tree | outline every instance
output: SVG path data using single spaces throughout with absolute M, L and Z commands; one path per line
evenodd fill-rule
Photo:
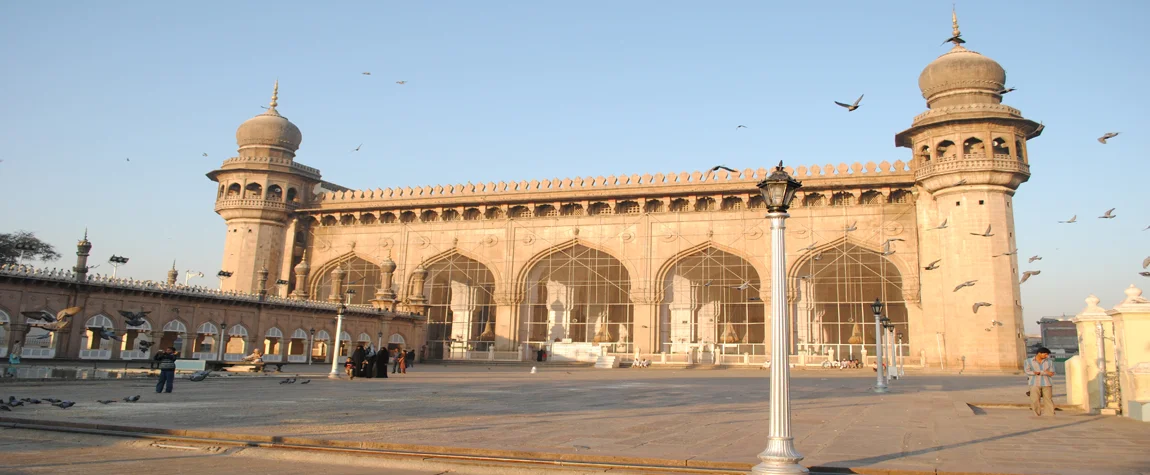
M 33 233 L 25 231 L 18 231 L 11 233 L 0 233 L 0 265 L 18 264 L 21 258 L 46 262 L 59 259 L 60 255 L 53 246 L 38 239 Z

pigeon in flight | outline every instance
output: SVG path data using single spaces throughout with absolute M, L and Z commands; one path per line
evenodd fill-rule
M 1145 277 L 1150 277 L 1150 271 L 1142 271 L 1144 272 L 1139 272 L 1139 274 Z
M 1148 267 L 1150 267 L 1150 257 L 1146 257 L 1142 262 L 1143 268 L 1145 269 Z
M 851 232 L 857 230 L 857 221 L 855 221 L 855 222 L 845 228 L 845 232 Z
M 1150 230 L 1150 226 L 1148 226 L 1141 231 L 1143 231 Z
M 1019 282 L 1021 286 L 1021 284 L 1026 282 L 1031 276 L 1038 275 L 1042 272 L 1040 271 L 1025 271 L 1022 276 Z
M 736 127 L 736 131 L 737 130 L 741 128 L 745 128 L 743 129 L 748 128 L 744 125 L 739 125 Z
M 362 143 L 358 145 L 352 152 L 356 152 L 360 151 L 361 147 L 362 147 Z
M 947 228 L 947 226 L 948 218 L 944 219 L 942 223 L 936 227 L 930 228 L 932 230 L 939 230 Z
M 371 75 L 371 72 L 366 72 L 366 71 L 362 73 L 362 75 L 369 76 Z
M 723 165 L 718 165 L 709 170 L 709 172 L 715 172 L 719 170 L 724 170 L 733 173 L 738 173 L 738 171 L 734 169 L 727 167 Z
M 205 380 L 209 376 L 212 371 L 210 370 L 206 370 L 204 371 L 198 371 L 192 374 L 189 378 L 190 381 L 195 382 L 200 382 Z
M 1002 95 L 1016 90 L 1016 88 L 1012 87 L 1008 87 L 1010 88 L 1005 88 L 998 91 L 997 94 Z
M 738 290 L 746 290 L 751 286 L 750 282 L 743 282 L 743 283 L 737 286 L 733 286 L 732 288 Z
M 905 239 L 901 238 L 888 238 L 885 242 L 884 240 L 884 245 L 886 245 L 890 243 L 891 242 L 896 241 L 905 242 Z
M 987 307 L 991 306 L 991 304 L 986 302 L 977 302 L 973 304 L 972 309 L 974 313 L 977 313 L 979 308 L 982 307 Z
M 817 253 L 812 259 L 816 261 L 821 260 L 823 257 L 823 253 L 821 252 L 819 253 Z
M 956 286 L 953 291 L 956 292 L 965 287 L 971 287 L 975 285 L 977 281 L 978 280 L 970 280 L 972 281 L 967 281 Z
M 399 80 L 401 81 L 396 81 L 396 84 L 402 85 L 406 84 L 407 81 L 403 80 Z
M 883 251 L 879 254 L 883 256 L 888 256 L 893 254 L 897 251 L 891 249 L 890 241 L 889 240 L 883 244 Z
M 80 307 L 70 307 L 58 312 L 54 315 L 49 312 L 42 310 L 34 312 L 22 312 L 22 314 L 26 319 L 41 320 L 50 323 L 54 323 L 73 316 L 79 313 L 83 309 Z
M 803 248 L 799 249 L 799 251 L 813 251 L 818 241 L 814 241 L 809 245 Z
M 1112 219 L 1117 217 L 1111 213 L 1117 208 L 1111 208 L 1104 213 L 1104 215 L 1098 217 L 1101 219 Z
M 146 322 L 145 317 L 151 312 L 149 311 L 132 312 L 128 311 L 120 310 L 119 313 L 125 319 L 125 323 L 129 326 L 143 326 Z
M 1070 220 L 1064 221 L 1059 221 L 1059 223 L 1068 223 L 1066 224 L 1072 223 L 1076 223 L 1077 216 L 1075 214 Z
M 761 298 L 751 296 L 753 297 L 748 297 L 748 301 L 761 301 Z M 1147 272 L 1147 274 L 1150 274 L 1150 272 Z
M 988 225 L 988 227 L 984 233 L 970 233 L 971 235 L 985 237 L 990 237 L 994 235 L 991 232 L 991 225 Z
M 1042 257 L 1037 255 L 1033 256 L 1032 256 L 1028 259 L 1028 263 L 1032 263 L 1035 261 L 1042 260 Z
M 860 103 L 864 95 L 860 95 L 860 97 L 852 104 L 846 104 L 841 102 L 835 101 L 835 105 L 836 104 L 847 109 L 848 112 L 856 110 L 860 107 Z
M 121 339 L 115 335 L 114 330 L 109 330 L 100 328 L 96 336 L 103 340 L 108 340 L 121 341 Z
M 1018 251 L 1016 248 L 1015 250 L 1000 254 L 993 257 L 1008 256 L 1016 255 Z
M 1107 143 L 1107 140 L 1115 137 L 1119 135 L 1119 132 L 1107 132 L 1101 137 L 1097 139 L 1100 143 L 1105 144 Z
M 932 262 L 926 267 L 924 267 L 924 270 L 934 270 L 940 267 L 938 265 L 941 261 L 941 259 Z
M 957 46 L 961 44 L 965 43 L 965 40 L 961 39 L 961 33 L 959 33 L 945 40 L 942 44 L 950 42 Z

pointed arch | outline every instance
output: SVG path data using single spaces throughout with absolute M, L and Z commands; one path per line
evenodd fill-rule
M 455 247 L 433 255 L 423 260 L 420 264 L 426 269 L 440 261 L 446 260 L 456 256 L 460 256 L 474 261 L 486 267 L 493 275 L 497 283 L 501 281 L 502 277 L 498 269 L 476 254 L 464 249 Z M 407 283 L 410 285 L 410 276 Z
M 353 251 L 344 254 L 329 260 L 317 268 L 309 277 L 308 290 L 314 300 L 326 300 L 330 296 L 331 272 L 337 267 L 343 267 L 346 272 L 341 283 L 343 289 L 353 288 L 357 291 L 352 297 L 352 304 L 368 304 L 377 291 L 382 280 L 380 265 L 372 258 Z
M 582 240 L 578 238 L 574 238 L 552 246 L 537 253 L 524 263 L 522 267 L 517 271 L 515 279 L 511 289 L 523 289 L 528 273 L 539 263 L 553 254 L 573 248 L 577 246 L 583 246 L 604 253 L 618 261 L 623 265 L 632 280 L 636 276 L 640 275 L 633 265 L 625 260 L 620 258 L 611 250 L 600 245 Z
M 686 248 L 674 254 L 665 260 L 656 271 L 656 282 L 662 282 L 666 279 L 668 274 L 682 259 L 710 248 L 715 249 L 740 258 L 749 264 L 764 282 L 769 281 L 770 272 L 762 259 L 754 259 L 746 255 L 741 251 L 732 247 L 711 241 L 707 241 L 697 245 Z M 665 298 L 663 286 L 659 285 L 656 291 L 655 297 L 657 301 L 661 301 Z
M 495 295 L 502 284 L 497 277 L 496 270 L 469 253 L 453 248 L 435 255 L 420 264 L 428 271 L 423 289 L 427 302 L 426 314 L 427 320 L 425 337 L 430 359 L 464 359 L 468 350 L 486 351 L 492 345 L 494 338 L 487 338 L 485 329 L 494 325 L 496 312 Z M 408 289 L 412 285 L 414 276 L 408 276 Z
M 165 332 L 184 333 L 188 333 L 187 328 L 187 324 L 180 318 L 177 317 L 172 319 L 165 323 L 162 329 Z

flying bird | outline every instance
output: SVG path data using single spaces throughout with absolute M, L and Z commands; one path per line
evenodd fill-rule
M 1148 226 L 1141 231 L 1143 231 L 1150 230 L 1150 226 Z
M 401 81 L 396 81 L 396 84 L 402 85 L 406 84 L 407 81 L 403 80 L 399 80 Z
M 1112 219 L 1117 217 L 1111 213 L 1117 208 L 1111 208 L 1104 213 L 1104 215 L 1098 217 L 1101 219 Z
M 750 286 L 750 282 L 743 282 L 743 283 L 737 286 L 733 286 L 732 288 L 738 290 L 745 290 L 749 288 Z
M 814 241 L 809 245 L 803 248 L 799 249 L 799 251 L 813 251 L 818 241 Z
M 905 242 L 905 239 L 901 238 L 888 238 L 885 242 L 884 240 L 884 245 L 886 245 L 890 243 L 891 242 L 896 241 Z
M 1142 262 L 1143 268 L 1145 269 L 1148 267 L 1150 267 L 1150 257 L 1146 257 Z
M 1139 272 L 1139 274 L 1145 277 L 1150 277 L 1150 271 L 1142 271 L 1144 272 Z
M 1068 223 L 1066 224 L 1072 223 L 1076 223 L 1077 216 L 1075 214 L 1070 220 L 1064 221 L 1059 221 L 1059 223 Z
M 1018 251 L 1016 248 L 1015 250 L 1000 254 L 993 257 L 1008 256 L 1016 255 Z
M 1042 260 L 1042 257 L 1037 255 L 1033 256 L 1032 256 L 1028 259 L 1028 263 L 1032 263 L 1035 261 Z
M 1040 271 L 1025 271 L 1022 276 L 1019 282 L 1021 284 L 1020 285 L 1025 282 L 1032 276 L 1038 275 L 1042 272 Z
M 947 228 L 948 218 L 944 219 L 942 223 L 936 227 L 930 228 L 928 229 L 935 230 L 939 230 Z
M 1016 90 L 1016 88 L 1012 87 L 1008 88 L 1005 88 L 998 91 L 997 94 L 1002 95 Z
M 125 323 L 129 326 L 143 326 L 146 322 L 145 318 L 151 311 L 130 312 L 132 311 L 119 310 L 120 315 L 125 319 Z
M 990 237 L 994 235 L 991 232 L 991 225 L 988 225 L 988 227 L 984 233 L 970 233 L 971 235 L 985 237 Z
M 979 308 L 982 307 L 987 307 L 991 306 L 991 304 L 986 302 L 977 302 L 973 304 L 972 309 L 974 313 L 977 313 Z
M 957 46 L 961 44 L 965 43 L 965 40 L 961 39 L 961 33 L 957 33 L 957 28 L 955 29 L 956 33 L 953 36 L 945 40 L 942 44 L 950 42 Z
M 120 337 L 117 337 L 114 331 L 100 328 L 96 335 L 99 339 L 104 340 L 108 340 L 121 341 Z
M 959 186 L 967 184 L 967 179 L 963 178 L 965 179 L 958 180 L 960 181 L 956 183 L 955 186 Z
M 1119 135 L 1119 133 L 1117 132 L 1107 132 L 1101 137 L 1097 139 L 1100 143 L 1105 144 L 1107 143 L 1107 140 L 1115 137 Z
M 891 249 L 890 241 L 889 240 L 883 244 L 883 251 L 879 254 L 883 256 L 888 256 L 893 254 L 897 251 Z
M 362 75 L 369 76 L 371 75 L 371 72 L 363 72 Z
M 709 170 L 709 172 L 715 172 L 719 170 L 724 170 L 733 173 L 738 173 L 738 171 L 734 169 L 727 167 L 723 165 L 718 165 Z
M 68 307 L 58 312 L 54 315 L 49 312 L 42 310 L 34 312 L 22 312 L 22 314 L 26 319 L 41 320 L 50 323 L 54 323 L 76 315 L 82 310 L 82 307 Z
M 863 95 L 859 95 L 861 96 L 852 104 L 848 104 L 836 101 L 834 103 L 838 105 L 847 109 L 848 112 L 853 111 L 859 108 L 861 100 L 863 97 Z
M 748 297 L 748 301 L 761 301 L 761 298 L 751 296 L 753 297 Z M 1148 274 L 1150 274 L 1150 272 L 1145 273 Z
M 857 221 L 855 221 L 855 222 L 845 228 L 845 232 L 851 232 L 857 230 Z
M 924 270 L 933 270 L 939 268 L 939 265 L 938 265 L 941 261 L 941 259 L 932 262 L 926 267 L 924 267 Z
M 356 152 L 360 151 L 361 147 L 362 147 L 362 143 L 358 145 L 352 152 Z
M 211 372 L 211 370 L 207 370 L 203 371 L 198 371 L 192 374 L 189 378 L 190 381 L 195 382 L 200 382 L 205 380 Z
M 748 128 L 744 125 L 739 125 L 736 127 L 736 131 L 737 130 L 741 128 Z
M 970 280 L 972 281 L 967 281 L 956 286 L 953 291 L 956 292 L 965 287 L 971 287 L 975 285 L 977 281 L 978 280 Z
M 208 154 L 206 153 L 202 153 L 203 158 L 204 157 L 208 157 Z
M 129 162 L 130 162 L 130 158 L 126 158 L 126 161 Z

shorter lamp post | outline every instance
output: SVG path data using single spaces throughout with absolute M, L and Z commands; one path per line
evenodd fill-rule
M 281 289 L 285 289 L 289 285 L 289 281 L 284 279 L 277 279 L 276 284 L 281 290 L 277 296 L 281 297 L 285 297 L 286 293 Z
M 890 340 L 889 336 L 891 327 L 891 321 L 887 316 L 882 316 L 880 320 L 882 327 L 882 340 L 881 338 L 882 352 L 879 364 L 884 367 L 884 378 L 888 386 L 892 378 L 892 373 L 889 361 L 891 359 L 892 353 L 889 346 Z
M 341 303 L 338 308 L 337 313 L 337 322 L 336 333 L 334 339 L 334 353 L 332 357 L 332 363 L 331 370 L 328 377 L 334 379 L 339 379 L 339 374 L 337 371 L 338 360 L 341 350 L 340 343 L 342 331 L 342 325 L 347 306 L 350 302 L 352 297 L 356 292 L 353 288 L 346 291 L 346 303 Z
M 218 334 L 219 338 L 217 352 L 217 360 L 222 362 L 224 352 L 225 340 L 225 336 L 226 322 L 220 320 Z
M 108 262 L 113 266 L 113 274 L 112 278 L 116 278 L 117 271 L 119 266 L 127 264 L 130 260 L 126 257 L 114 255 L 110 257 Z
M 23 261 L 25 257 L 25 253 L 32 253 L 36 251 L 36 246 L 26 243 L 22 242 L 14 245 L 13 248 L 20 252 L 18 263 L 23 266 Z
M 307 363 L 308 365 L 312 365 L 313 356 L 315 339 L 315 335 L 316 331 L 314 327 L 310 329 L 310 342 L 306 351 Z
M 188 286 L 189 279 L 194 277 L 197 278 L 203 278 L 204 276 L 203 272 L 193 271 L 186 271 L 185 276 L 185 286 Z
M 874 315 L 875 325 L 876 376 L 876 384 L 872 391 L 879 393 L 884 393 L 888 391 L 887 383 L 884 376 L 882 342 L 883 327 L 881 313 L 883 309 L 883 304 L 878 297 L 871 305 L 871 309 Z
M 897 365 L 897 349 L 895 341 L 896 327 L 893 322 L 888 325 L 888 335 L 887 333 L 889 347 L 888 356 L 889 365 L 888 366 L 888 373 L 892 379 L 898 380 L 899 376 Z
M 231 277 L 233 274 L 233 272 L 221 270 L 217 273 L 217 277 L 220 281 L 220 290 L 222 290 L 222 285 L 224 280 Z
M 899 350 L 900 350 L 897 354 L 897 361 L 898 373 L 900 378 L 905 376 L 904 365 L 904 356 L 902 351 L 902 335 L 900 331 L 897 335 L 897 339 Z

